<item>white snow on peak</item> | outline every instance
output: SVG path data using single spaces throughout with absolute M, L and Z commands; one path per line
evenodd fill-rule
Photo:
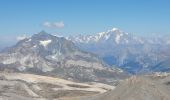
M 117 28 L 113 28 L 112 31 L 116 31 L 120 29 Z
M 29 40 L 25 42 L 29 42 L 33 39 L 29 38 L 31 39 L 27 39 Z
M 97 41 L 103 37 L 106 33 L 105 32 L 102 32 L 98 33 L 98 35 L 94 38 L 96 38 L 96 42 Z
M 38 46 L 34 45 L 33 47 L 36 48 Z
M 98 33 L 100 38 L 105 35 L 105 32 L 100 32 L 102 33 Z
M 113 29 L 106 31 L 109 32 L 114 32 L 120 30 L 117 28 L 111 28 Z
M 27 41 L 31 41 L 32 39 L 31 38 Z
M 120 40 L 120 38 L 124 35 L 128 35 L 128 33 L 125 33 L 117 28 L 113 28 L 109 30 L 108 30 L 105 32 L 101 32 L 96 34 L 84 36 L 85 35 L 81 35 L 74 38 L 73 41 L 81 43 L 93 43 L 101 41 L 106 41 L 112 38 L 114 39 L 117 44 L 119 44 Z M 128 39 L 124 42 L 129 43 Z
M 110 32 L 99 32 L 101 33 L 96 33 L 98 34 L 93 36 L 95 41 L 96 42 L 102 39 L 107 40 L 109 39 L 111 34 L 108 33 Z
M 52 40 L 42 40 L 44 41 L 40 41 L 40 45 L 43 45 L 45 48 L 50 42 L 51 44 Z

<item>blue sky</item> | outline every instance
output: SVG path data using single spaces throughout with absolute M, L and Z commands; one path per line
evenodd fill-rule
M 0 0 L 0 37 L 1 35 L 0 41 L 0 45 L 6 41 L 10 42 L 17 36 L 23 34 L 31 35 L 40 31 L 44 30 L 50 33 L 57 33 L 66 36 L 74 34 L 93 34 L 93 33 L 105 31 L 114 27 L 118 28 L 126 32 L 133 33 L 138 35 L 147 36 L 150 34 L 159 35 L 161 34 L 166 35 L 170 34 L 170 0 Z

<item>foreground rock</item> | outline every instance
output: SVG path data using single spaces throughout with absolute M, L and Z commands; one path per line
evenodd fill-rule
M 124 81 L 120 84 L 112 91 L 107 92 L 103 94 L 101 94 L 94 96 L 87 97 L 81 98 L 75 98 L 70 100 L 169 100 L 170 98 L 170 75 L 166 75 L 168 74 L 164 75 L 160 75 L 156 76 L 155 75 L 140 77 L 135 77 L 137 76 L 131 77 L 131 78 Z

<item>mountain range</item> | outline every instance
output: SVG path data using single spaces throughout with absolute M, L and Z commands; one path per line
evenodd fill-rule
M 57 37 L 47 33 L 43 30 L 41 33 L 35 34 L 31 37 L 24 39 L 20 41 L 15 45 L 11 47 L 4 49 L 0 54 L 0 70 L 4 71 L 13 72 L 17 72 L 30 73 L 44 75 L 58 77 L 63 78 L 69 80 L 81 82 L 100 82 L 109 84 L 113 84 L 118 80 L 125 77 L 127 75 L 120 69 L 115 67 L 110 67 L 102 61 L 102 59 L 96 55 L 92 53 L 86 52 L 78 48 L 73 42 L 62 37 Z
M 163 38 L 164 37 L 154 38 L 146 38 L 133 35 L 122 31 L 116 28 L 114 28 L 110 30 L 92 35 L 81 35 L 69 37 L 60 37 L 49 34 L 44 31 L 42 31 L 29 37 L 19 41 L 13 46 L 3 49 L 0 53 L 0 99 L 19 100 L 31 100 L 29 99 L 38 100 L 40 99 L 45 100 L 49 100 L 53 99 L 60 100 L 113 100 L 137 100 L 135 99 L 144 100 L 169 100 L 169 84 L 170 74 L 166 72 L 170 72 L 170 53 L 168 52 L 170 49 L 169 37 Z M 130 78 L 128 77 L 133 74 L 139 74 Z
M 111 66 L 117 66 L 125 71 L 129 72 L 133 74 L 144 73 L 148 72 L 161 71 L 168 71 L 170 70 L 168 66 L 169 65 L 169 61 L 170 53 L 168 52 L 170 49 L 170 38 L 168 37 L 156 37 L 158 36 L 152 37 L 146 37 L 136 36 L 133 34 L 127 33 L 115 28 L 112 29 L 105 32 L 101 32 L 96 34 L 90 35 L 80 35 L 72 37 L 68 37 L 68 39 L 74 42 L 76 46 L 77 46 L 83 50 L 99 55 L 105 62 Z

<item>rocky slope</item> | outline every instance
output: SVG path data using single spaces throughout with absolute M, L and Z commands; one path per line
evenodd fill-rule
M 70 99 L 71 100 L 169 100 L 170 96 L 169 97 L 170 91 L 170 84 L 169 80 L 170 78 L 170 74 L 164 73 L 157 73 L 155 74 L 143 76 L 134 76 L 130 78 L 123 81 L 122 82 L 122 83 L 117 86 L 114 90 L 106 92 L 107 93 L 99 94 L 94 96 L 86 97 L 82 97 Z
M 62 37 L 57 37 L 49 34 L 43 31 L 37 34 L 36 34 L 29 38 L 27 38 L 18 42 L 15 46 L 8 48 L 4 50 L 0 53 L 0 70 L 14 71 L 17 72 L 31 73 L 45 75 L 55 76 L 66 79 L 82 82 L 92 82 L 90 81 L 98 82 L 102 82 L 109 83 L 113 84 L 116 80 L 124 77 L 125 76 L 121 70 L 117 68 L 110 68 L 105 64 L 104 64 L 100 58 L 93 54 L 86 52 L 83 51 L 78 48 L 70 41 L 69 41 Z

